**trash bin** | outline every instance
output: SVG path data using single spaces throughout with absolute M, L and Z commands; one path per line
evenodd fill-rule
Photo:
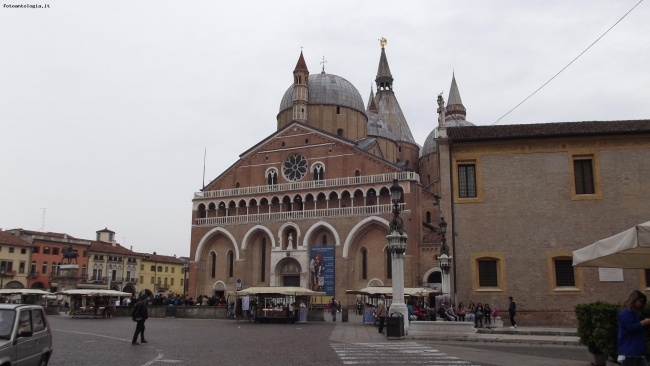
M 341 319 L 342 317 L 342 322 L 348 322 L 348 319 L 349 311 L 347 307 L 343 307 L 342 310 Z
M 401 313 L 393 313 L 386 317 L 387 325 L 387 339 L 392 340 L 399 340 L 404 339 L 404 321 L 403 317 Z
M 165 318 L 175 318 L 176 314 L 176 308 L 175 306 L 170 304 L 165 309 Z

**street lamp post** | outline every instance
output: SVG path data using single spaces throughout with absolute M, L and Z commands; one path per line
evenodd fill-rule
M 449 276 L 452 261 L 452 257 L 449 253 L 449 248 L 446 242 L 446 230 L 447 224 L 442 216 L 440 219 L 438 232 L 441 236 L 441 243 L 440 254 L 438 257 L 439 264 L 442 271 L 442 289 L 443 297 L 446 297 L 445 301 L 450 301 L 450 274 Z
M 391 200 L 393 204 L 393 212 L 394 216 L 389 225 L 390 232 L 387 236 L 388 242 L 388 249 L 392 255 L 392 286 L 393 300 L 390 309 L 391 314 L 399 313 L 403 316 L 404 322 L 404 334 L 408 333 L 409 324 L 408 317 L 408 310 L 404 300 L 404 254 L 406 250 L 406 244 L 408 236 L 405 232 L 403 226 L 403 220 L 399 217 L 400 211 L 399 202 L 402 195 L 402 189 L 399 185 L 397 179 L 394 179 L 392 187 L 390 189 Z
M 187 293 L 187 273 L 189 270 L 189 262 L 186 260 L 185 260 L 183 265 L 184 281 L 184 286 L 183 295 L 184 297 Z

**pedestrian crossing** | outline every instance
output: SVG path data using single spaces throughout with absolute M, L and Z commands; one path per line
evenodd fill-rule
M 448 365 L 478 366 L 478 364 L 462 360 L 426 346 L 413 342 L 385 342 L 381 343 L 331 343 L 332 347 L 344 364 L 349 365 L 364 365 L 368 364 L 379 365 L 437 365 L 441 366 Z

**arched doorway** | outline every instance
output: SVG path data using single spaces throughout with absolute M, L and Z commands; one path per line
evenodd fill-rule
M 4 287 L 6 289 L 24 289 L 24 285 L 21 282 L 17 281 L 11 281 L 7 283 L 6 283 Z
M 36 282 L 31 285 L 32 290 L 33 289 L 40 289 L 45 290 L 45 285 L 41 282 Z
M 213 291 L 214 295 L 218 298 L 225 297 L 226 293 L 226 286 L 224 282 L 222 281 L 218 281 L 213 284 Z
M 300 282 L 301 272 L 302 272 L 301 267 L 297 260 L 289 258 L 279 264 L 280 269 L 280 273 L 282 286 L 294 286 L 299 287 L 301 286 Z

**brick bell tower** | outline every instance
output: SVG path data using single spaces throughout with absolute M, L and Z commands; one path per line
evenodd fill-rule
M 304 59 L 302 51 L 301 51 L 299 59 L 293 73 L 294 77 L 293 94 L 293 112 L 292 119 L 303 123 L 307 122 L 308 83 L 309 72 Z

